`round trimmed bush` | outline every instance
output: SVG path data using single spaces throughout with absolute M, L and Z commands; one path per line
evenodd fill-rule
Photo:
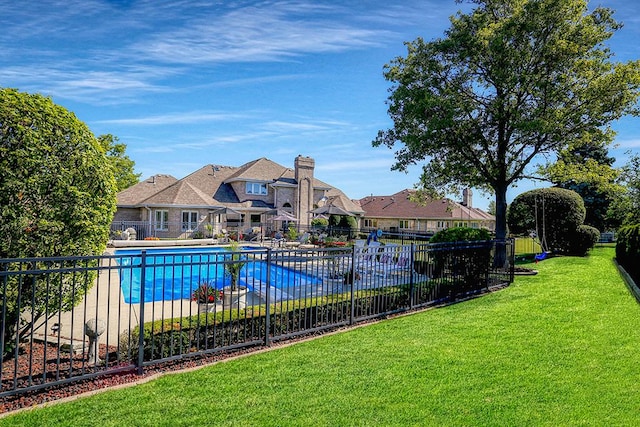
M 545 238 L 549 250 L 559 253 L 571 254 L 573 251 L 572 247 L 578 229 L 584 222 L 586 211 L 583 201 L 579 194 L 571 190 L 553 187 L 528 191 L 517 196 L 509 207 L 507 214 L 507 221 L 510 233 L 517 235 L 528 235 L 533 231 L 537 232 L 538 236 L 541 240 Z
M 594 227 L 586 225 L 581 225 L 571 237 L 571 242 L 570 249 L 572 255 L 581 256 L 585 256 L 589 249 L 593 248 L 598 241 L 600 236 L 600 231 Z

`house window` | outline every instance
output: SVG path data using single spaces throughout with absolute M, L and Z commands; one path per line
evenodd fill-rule
M 408 229 L 410 228 L 409 224 L 409 220 L 400 220 L 399 223 L 399 228 L 402 229 Z
M 473 222 L 469 225 L 471 225 L 471 228 L 477 229 L 479 228 L 479 224 L 477 222 Z
M 198 223 L 198 212 L 192 211 L 182 211 L 182 231 L 191 231 L 197 229 Z
M 267 195 L 267 187 L 265 183 L 251 182 L 247 182 L 246 185 L 246 194 L 263 195 Z
M 375 219 L 365 219 L 364 222 L 364 227 L 373 228 L 377 228 L 377 220 Z
M 168 211 L 164 210 L 156 210 L 154 214 L 155 216 L 155 221 L 154 226 L 155 230 L 167 231 L 168 229 Z

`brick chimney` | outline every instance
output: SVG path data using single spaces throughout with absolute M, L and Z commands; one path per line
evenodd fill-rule
M 308 226 L 310 222 L 310 216 L 309 211 L 313 209 L 313 186 L 315 162 L 312 158 L 299 155 L 295 159 L 295 178 L 298 186 L 296 194 L 297 198 L 296 215 L 300 221 L 299 224 L 302 226 Z
M 462 204 L 468 208 L 472 208 L 472 192 L 470 188 L 465 188 L 463 191 L 463 199 Z

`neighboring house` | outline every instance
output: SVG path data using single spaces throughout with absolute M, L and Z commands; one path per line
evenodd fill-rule
M 418 204 L 410 200 L 410 195 L 416 191 L 406 189 L 390 196 L 369 196 L 359 200 L 360 206 L 365 212 L 360 223 L 364 229 L 380 229 L 391 232 L 415 232 L 432 233 L 446 228 L 461 226 L 476 228 L 484 228 L 495 232 L 495 217 L 477 208 L 472 208 L 472 191 L 466 188 L 463 193 L 464 201 L 459 203 L 448 199 L 433 200 L 425 205 Z
M 265 234 L 282 226 L 282 222 L 270 220 L 274 217 L 274 210 L 291 214 L 301 229 L 307 229 L 314 215 L 308 211 L 323 205 L 327 201 L 348 211 L 357 217 L 363 213 L 360 207 L 339 190 L 319 180 L 314 177 L 315 161 L 311 157 L 297 156 L 292 170 L 263 157 L 238 167 L 209 164 L 179 180 L 168 175 L 155 175 L 117 194 L 117 209 L 112 228 L 123 230 L 127 227 L 134 227 L 142 237 L 151 236 L 174 238 L 192 237 L 195 232 L 214 235 L 226 230 L 244 231 L 252 227 L 260 227 Z

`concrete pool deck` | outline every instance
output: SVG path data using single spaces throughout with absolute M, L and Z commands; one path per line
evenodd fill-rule
M 117 347 L 121 334 L 138 326 L 142 315 L 145 323 L 154 320 L 167 319 L 178 319 L 199 314 L 199 304 L 188 299 L 148 302 L 144 304 L 142 309 L 139 303 L 129 304 L 125 302 L 120 286 L 119 267 L 113 258 L 105 258 L 96 282 L 84 299 L 84 303 L 77 306 L 72 311 L 58 314 L 45 324 L 34 330 L 34 336 L 52 342 L 56 342 L 78 349 L 88 349 L 88 339 L 85 334 L 85 321 L 92 319 L 101 319 L 105 325 L 105 332 L 100 336 L 99 343 Z M 320 283 L 305 283 L 299 286 L 277 289 L 262 283 L 255 285 L 257 292 L 250 292 L 247 296 L 247 306 L 265 304 L 267 290 L 271 292 L 269 299 L 271 303 L 281 304 L 287 301 L 328 295 L 349 290 L 353 287 L 344 284 L 344 278 L 336 279 L 336 272 L 340 276 L 350 269 L 350 255 L 336 270 L 336 264 L 310 251 L 311 257 L 302 252 L 282 252 L 283 257 L 273 259 L 277 264 L 321 279 Z M 354 290 L 361 290 L 389 286 L 389 277 L 382 277 L 371 274 L 361 274 L 354 284 Z M 59 331 L 54 335 L 50 327 L 55 323 L 59 324 Z M 219 313 L 223 308 L 221 303 L 211 307 Z M 115 248 L 109 248 L 105 255 L 115 255 Z M 159 246 L 154 248 L 172 248 L 172 246 Z M 391 284 L 398 284 L 397 279 Z M 177 245 L 184 248 L 189 246 Z

